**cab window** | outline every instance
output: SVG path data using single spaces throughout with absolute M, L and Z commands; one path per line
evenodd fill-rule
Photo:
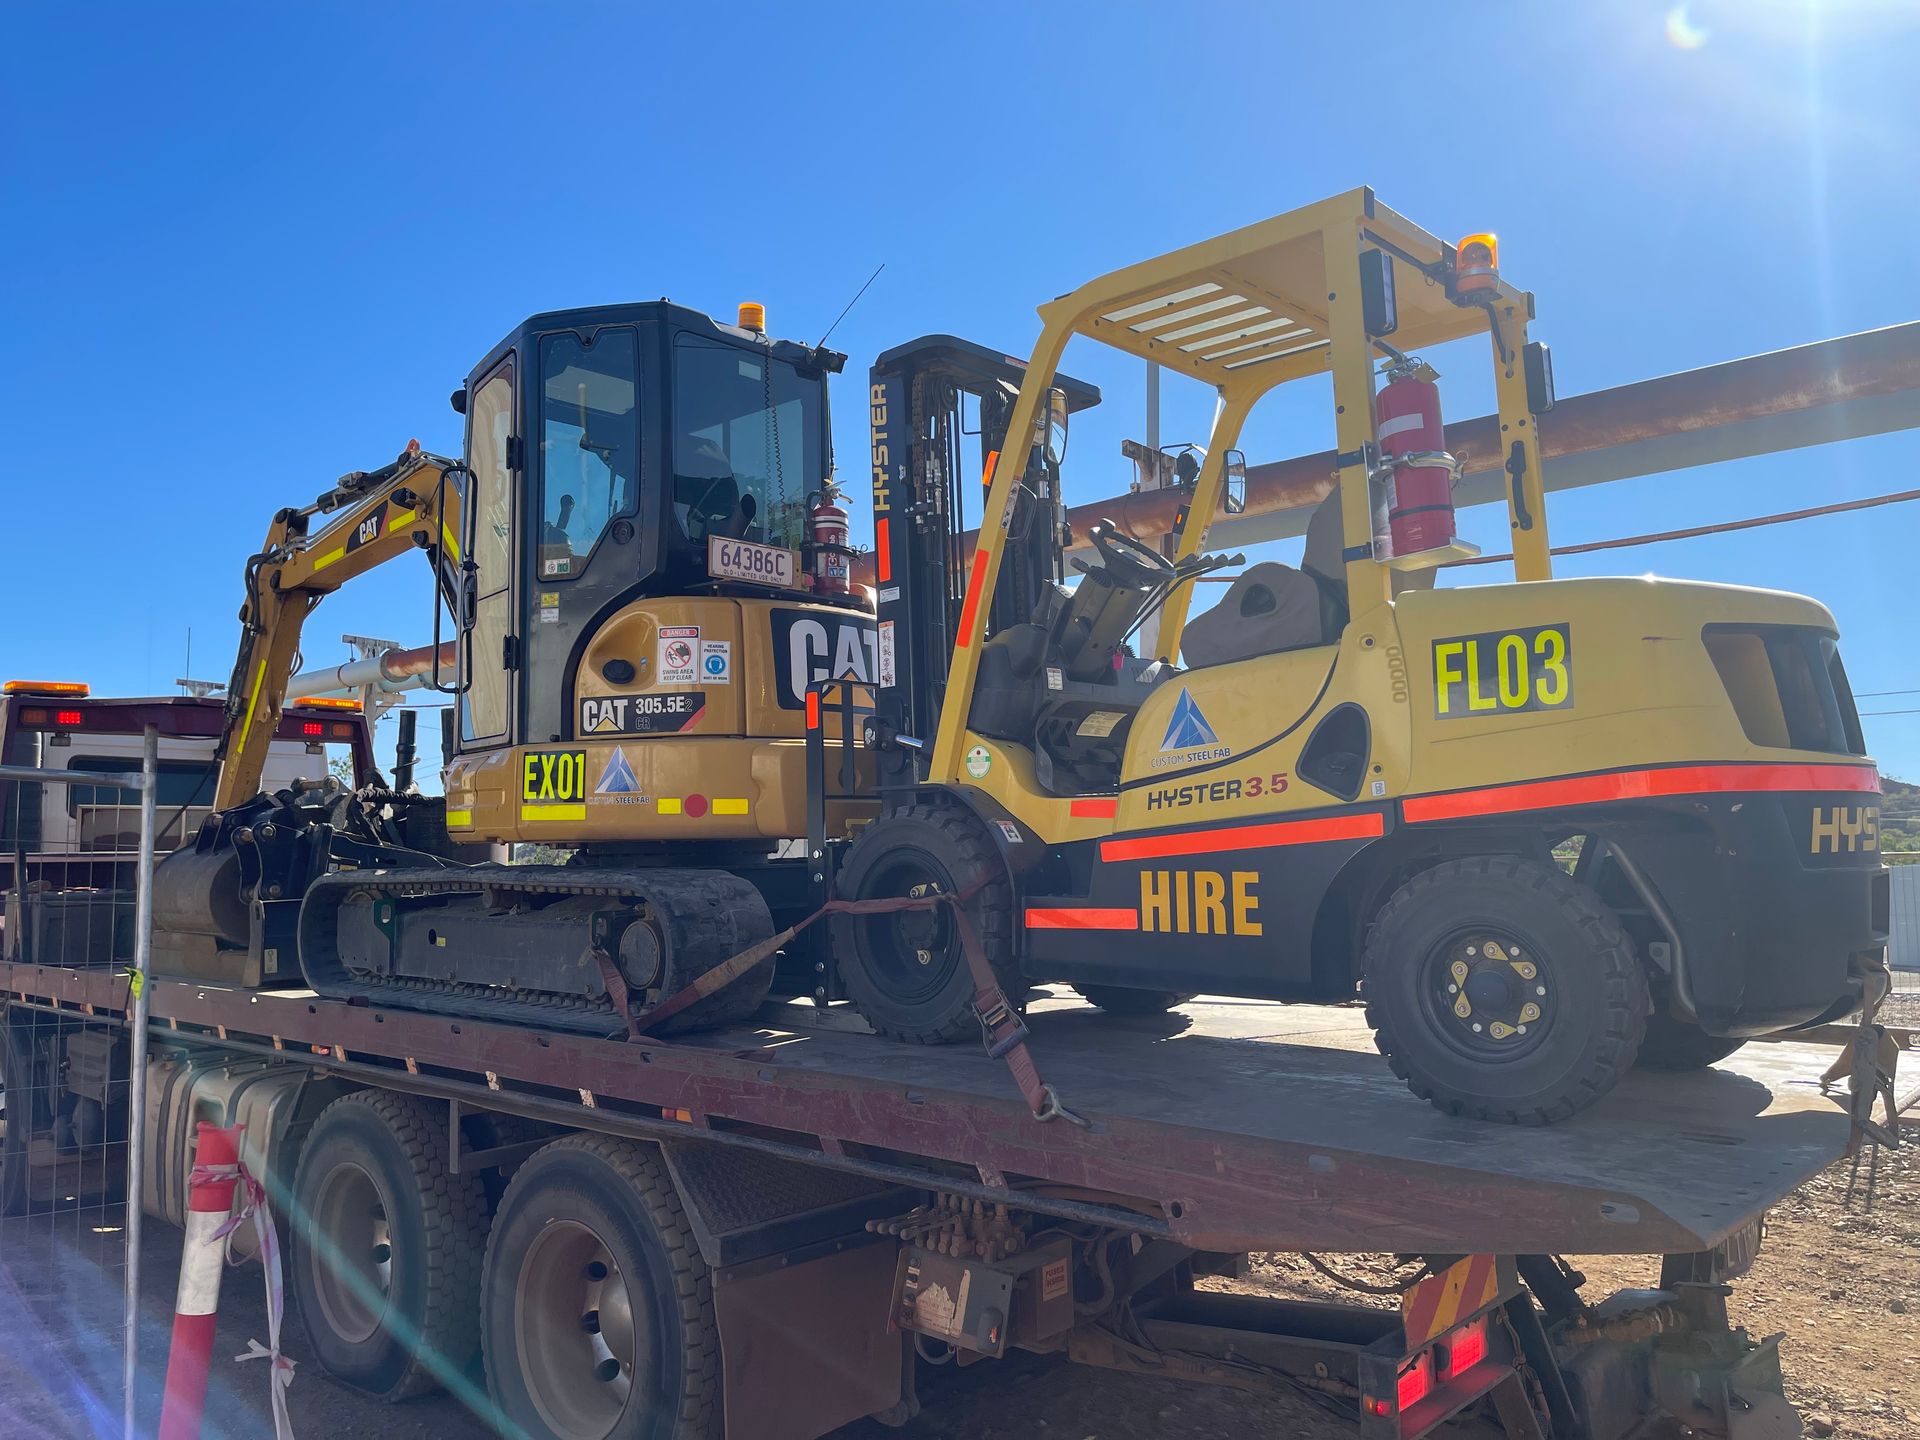
M 614 518 L 633 514 L 638 505 L 639 435 L 637 403 L 637 339 L 633 329 L 607 327 L 586 338 L 570 333 L 547 336 L 541 346 L 542 399 L 540 424 L 541 488 L 537 576 L 543 582 L 562 582 L 580 574 L 599 539 Z
M 464 693 L 461 699 L 461 735 L 467 741 L 503 735 L 506 729 L 507 673 L 502 664 L 504 642 L 508 631 L 511 575 L 510 548 L 512 498 L 509 444 L 513 427 L 513 380 L 510 360 L 480 386 L 470 403 L 468 452 L 472 476 L 468 500 L 467 545 L 474 566 L 473 611 L 463 649 Z
M 715 535 L 796 548 L 801 543 L 807 496 L 823 479 L 822 385 L 802 377 L 791 364 L 768 355 L 682 333 L 674 344 L 673 514 L 680 535 L 704 556 L 708 538 Z

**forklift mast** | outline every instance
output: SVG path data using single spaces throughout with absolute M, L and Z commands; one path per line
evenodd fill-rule
M 886 732 L 930 741 L 938 720 L 967 591 L 972 556 L 964 552 L 964 535 L 978 524 L 995 460 L 1001 451 L 1026 364 L 995 350 L 948 335 L 929 335 L 880 354 L 870 372 L 875 570 L 881 663 L 877 699 L 878 720 Z M 1034 445 L 1012 505 L 985 636 L 1030 619 L 1048 587 L 1062 580 L 1066 535 L 1060 471 L 1067 414 L 1099 404 L 1098 387 L 1056 374 L 1050 423 L 1062 438 Z M 913 783 L 912 774 L 883 774 L 883 783 Z M 899 758 L 908 752 L 890 747 L 880 753 Z

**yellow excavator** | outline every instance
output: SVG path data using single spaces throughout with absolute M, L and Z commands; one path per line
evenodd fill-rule
M 299 972 L 319 990 L 458 1014 L 602 1031 L 672 1003 L 674 1025 L 718 1024 L 753 1008 L 779 972 L 822 1000 L 849 999 L 883 1036 L 925 1042 L 1018 1033 L 1004 997 L 1065 981 L 1109 1011 L 1155 1011 L 1198 991 L 1285 1000 L 1366 999 L 1380 1047 L 1414 1090 L 1451 1112 L 1536 1124 L 1573 1114 L 1633 1064 L 1707 1065 L 1752 1035 L 1823 1021 L 1876 998 L 1884 982 L 1885 882 L 1876 851 L 1877 791 L 1826 610 L 1800 596 L 1675 581 L 1551 579 L 1537 424 L 1553 403 L 1548 353 L 1528 336 L 1534 301 L 1503 278 L 1493 235 L 1446 244 L 1357 190 L 1094 280 L 1041 308 L 1042 334 L 1028 361 L 938 335 L 882 354 L 869 377 L 875 588 L 849 584 L 845 513 L 836 502 L 825 387 L 842 356 L 767 336 L 756 306 L 732 326 L 663 302 L 536 315 L 497 345 L 454 396 L 468 427 L 464 462 L 414 451 L 278 519 L 248 573 L 217 814 L 158 877 L 155 916 L 182 964 L 263 983 Z M 391 791 L 253 794 L 310 606 L 367 566 L 414 547 L 428 555 L 457 634 L 443 802 Z M 1157 362 L 1214 388 L 1221 404 L 1170 555 L 1103 524 L 1068 535 L 1060 481 L 1069 416 L 1100 397 L 1058 370 L 1075 335 Z M 1284 381 L 1330 375 L 1339 469 L 1300 566 L 1245 567 L 1216 606 L 1188 620 L 1195 583 L 1239 559 L 1204 552 L 1206 523 L 1228 503 L 1239 431 L 1254 403 Z M 1433 590 L 1435 567 L 1462 554 L 1430 350 L 1470 336 L 1486 339 L 1498 397 L 1516 583 Z M 511 840 L 573 848 L 566 865 L 470 864 L 471 845 Z M 771 946 L 833 897 L 870 904 Z M 1158 644 L 1136 654 L 1143 620 L 1159 616 Z

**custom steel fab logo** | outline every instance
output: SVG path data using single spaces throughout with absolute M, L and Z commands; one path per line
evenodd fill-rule
M 1183 687 L 1174 705 L 1160 748 L 1161 753 L 1151 761 L 1152 768 L 1165 768 L 1230 757 L 1233 752 L 1231 747 L 1220 743 L 1218 736 L 1190 692 Z
M 1573 702 L 1573 658 L 1569 626 L 1565 623 L 1437 639 L 1431 647 L 1436 718 L 1466 718 L 1564 708 Z
M 1880 811 L 1879 806 L 1824 806 L 1815 804 L 1812 809 L 1809 851 L 1812 855 L 1868 852 L 1878 852 L 1878 830 Z

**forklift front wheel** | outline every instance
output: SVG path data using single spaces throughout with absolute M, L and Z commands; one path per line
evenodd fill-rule
M 1380 1050 L 1413 1091 L 1448 1113 L 1517 1124 L 1547 1124 L 1566 1118 L 1600 1098 L 1632 1066 L 1646 1027 L 1649 1004 L 1645 975 L 1618 920 L 1593 892 L 1554 868 L 1510 855 L 1459 858 L 1423 871 L 1398 889 L 1373 921 L 1363 962 L 1368 1019 Z
M 1000 986 L 1015 1000 L 1020 994 L 1011 936 L 1012 888 L 1003 863 L 979 821 L 968 810 L 954 804 L 919 804 L 882 816 L 864 828 L 850 848 L 840 871 L 839 891 L 843 898 L 862 900 L 943 894 L 961 896 Z M 835 917 L 835 936 L 841 982 L 850 1001 L 877 1033 L 894 1039 L 926 1044 L 950 1043 L 980 1033 L 974 1010 L 975 990 L 951 905 L 879 914 Z

